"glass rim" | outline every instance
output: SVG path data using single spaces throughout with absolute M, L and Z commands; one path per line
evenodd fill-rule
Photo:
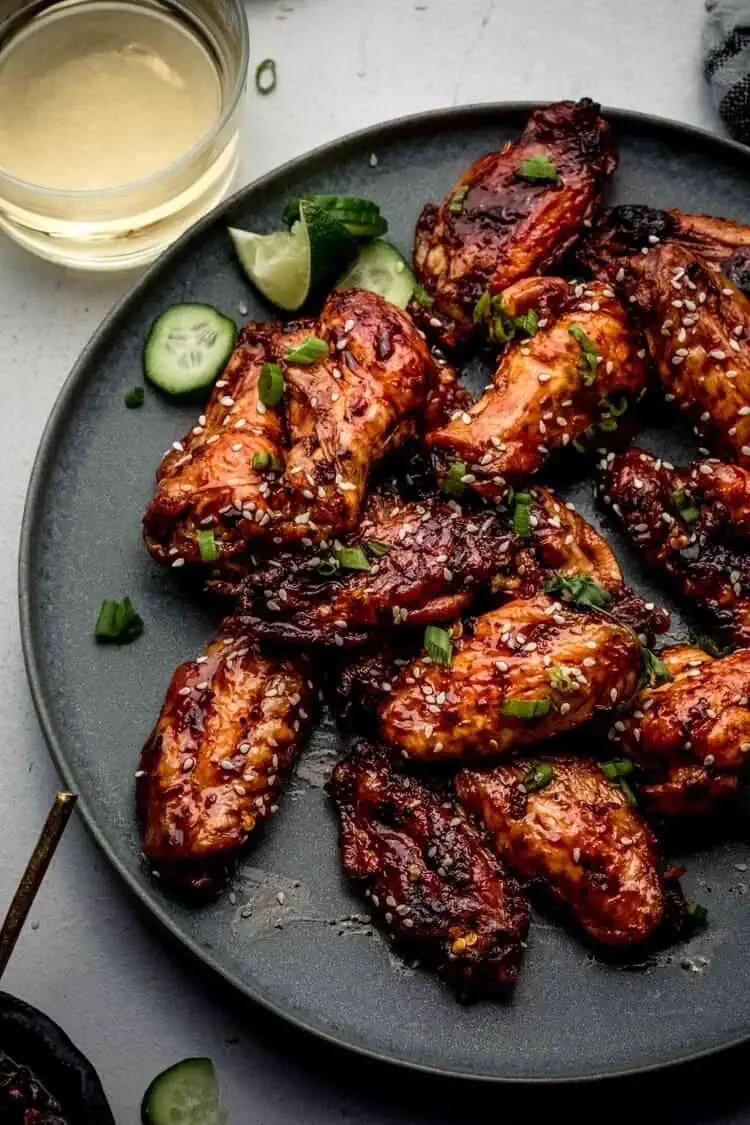
M 17 177 L 0 167 L 0 182 L 39 199 L 52 197 L 56 199 L 97 201 L 115 198 L 145 189 L 156 184 L 161 180 L 189 167 L 224 129 L 231 120 L 244 91 L 249 65 L 249 31 L 243 0 L 226 0 L 237 14 L 240 27 L 240 55 L 237 71 L 227 103 L 215 125 L 185 153 L 176 160 L 147 176 L 108 188 L 62 189 L 42 185 Z M 184 8 L 184 4 L 177 0 L 175 7 Z M 0 22 L 0 31 L 4 22 L 10 22 L 18 12 L 7 21 Z

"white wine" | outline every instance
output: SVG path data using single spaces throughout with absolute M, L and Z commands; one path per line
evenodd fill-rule
M 0 169 L 8 175 L 46 188 L 75 191 L 114 188 L 150 176 L 186 154 L 215 127 L 222 110 L 222 89 L 215 59 L 190 28 L 162 9 L 119 1 L 53 6 L 31 23 L 0 52 Z
M 106 270 L 129 268 L 147 263 L 225 195 L 238 168 L 239 140 L 249 49 L 243 0 L 51 0 L 24 0 L 0 25 L 0 228 L 32 252 L 55 262 L 76 268 Z

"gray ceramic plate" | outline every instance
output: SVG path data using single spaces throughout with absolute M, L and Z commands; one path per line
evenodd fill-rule
M 436 113 L 370 130 L 301 158 L 243 191 L 194 228 L 158 262 L 100 328 L 68 380 L 50 419 L 34 469 L 24 522 L 20 565 L 21 613 L 24 649 L 34 697 L 52 754 L 67 784 L 79 792 L 86 823 L 116 868 L 155 917 L 201 960 L 245 994 L 301 1026 L 347 1047 L 406 1065 L 459 1076 L 534 1081 L 587 1078 L 661 1066 L 750 1037 L 750 960 L 746 954 L 750 899 L 739 865 L 750 861 L 747 847 L 728 840 L 686 855 L 688 895 L 709 905 L 711 925 L 687 945 L 634 972 L 606 966 L 551 921 L 538 917 L 513 1002 L 461 1007 L 431 975 L 405 969 L 384 944 L 347 916 L 363 908 L 341 879 L 335 828 L 321 785 L 338 740 L 330 725 L 317 733 L 278 815 L 248 855 L 232 893 L 206 909 L 187 909 L 165 897 L 140 864 L 133 815 L 133 772 L 174 666 L 199 651 L 212 630 L 211 609 L 186 598 L 143 551 L 139 519 L 152 490 L 154 468 L 162 451 L 186 430 L 195 411 L 168 404 L 149 393 L 143 410 L 126 411 L 122 393 L 141 379 L 140 352 L 148 324 L 166 305 L 185 300 L 207 301 L 236 317 L 269 317 L 234 265 L 226 224 L 276 229 L 285 200 L 309 192 L 346 192 L 377 199 L 391 223 L 391 238 L 406 251 L 422 202 L 441 197 L 468 162 L 516 135 L 530 106 L 499 106 Z M 643 117 L 614 112 L 622 155 L 614 199 L 712 212 L 750 222 L 750 153 L 701 132 Z M 147 623 L 139 642 L 121 649 L 96 647 L 91 633 L 100 601 L 129 593 Z M 630 579 L 674 610 L 675 636 L 684 636 L 690 625 L 665 591 L 651 584 L 624 543 L 608 530 Z M 643 442 L 679 461 L 692 455 L 687 431 L 669 422 L 640 436 Z M 597 523 L 588 482 L 573 479 L 564 488 Z

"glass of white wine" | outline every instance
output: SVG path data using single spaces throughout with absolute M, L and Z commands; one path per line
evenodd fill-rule
M 0 23 L 0 227 L 27 249 L 49 260 L 75 268 L 109 270 L 139 266 L 149 261 L 225 194 L 237 170 L 239 129 L 248 65 L 247 25 L 241 0 L 30 0 Z

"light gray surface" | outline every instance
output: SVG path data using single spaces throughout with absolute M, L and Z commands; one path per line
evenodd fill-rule
M 355 0 L 253 0 L 248 4 L 253 62 L 272 55 L 279 63 L 279 87 L 271 98 L 248 95 L 242 179 L 248 180 L 295 155 L 346 132 L 390 117 L 444 105 L 493 100 L 591 95 L 602 101 L 715 127 L 697 65 L 703 0 Z M 327 1053 L 256 1011 L 240 1011 L 151 932 L 79 824 L 74 822 L 55 862 L 3 984 L 57 1019 L 97 1065 L 120 1125 L 136 1122 L 139 1096 L 156 1070 L 189 1053 L 210 1054 L 216 1062 L 234 1125 L 352 1120 L 363 1123 L 458 1122 L 470 1113 L 444 1089 L 428 1102 L 426 1088 L 415 1080 L 397 1084 L 392 1071 L 375 1070 Z M 4 379 L 3 409 L 0 418 L 3 456 L 2 523 L 6 546 L 0 561 L 0 664 L 4 720 L 0 809 L 4 824 L 0 903 L 9 899 L 57 783 L 28 696 L 18 640 L 15 557 L 26 482 L 44 421 L 68 369 L 102 316 L 131 283 L 130 276 L 80 277 L 31 259 L 4 240 L 0 244 L 0 340 Z M 501 1104 L 507 1121 L 517 1119 L 505 1095 L 487 1090 L 473 1098 L 471 1115 L 480 1121 L 494 1119 Z M 96 565 L 95 545 L 81 542 L 82 572 Z M 750 1115 L 739 1109 L 702 1120 L 746 1121 Z M 577 1100 L 592 1107 L 598 1096 L 591 1091 Z

